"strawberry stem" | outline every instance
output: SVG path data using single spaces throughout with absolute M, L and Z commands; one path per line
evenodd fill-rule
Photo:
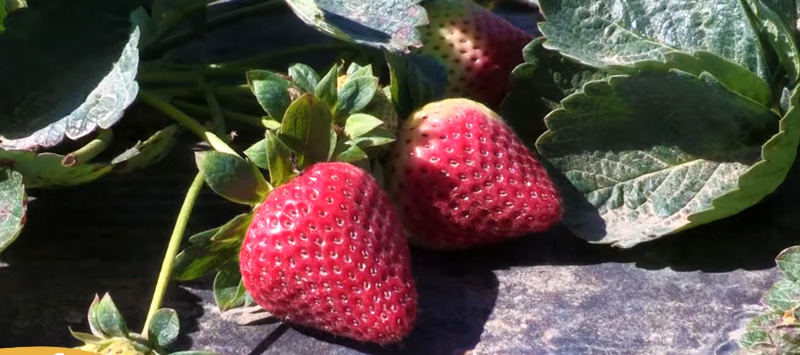
M 192 211 L 195 203 L 204 184 L 204 174 L 198 173 L 192 182 L 186 195 L 177 218 L 177 220 L 170 237 L 168 247 L 163 260 L 162 265 L 149 309 L 141 335 L 147 339 L 150 324 L 155 313 L 161 308 L 172 273 L 175 260 Z
M 114 136 L 113 131 L 106 129 L 99 129 L 96 137 L 91 141 L 82 147 L 66 155 L 71 164 L 86 163 L 104 151 L 111 143 Z
M 224 117 L 231 120 L 257 127 L 268 128 L 271 126 L 267 123 L 267 120 L 259 117 L 245 114 L 228 110 L 222 109 L 221 112 Z M 211 114 L 207 107 L 183 101 L 175 101 L 174 105 L 182 109 L 195 112 L 199 114 Z
M 168 102 L 145 90 L 139 92 L 139 98 L 145 102 L 168 116 L 184 126 L 209 143 L 211 147 L 220 152 L 226 153 L 238 156 L 238 153 L 235 151 L 216 135 L 208 130 L 207 128 Z

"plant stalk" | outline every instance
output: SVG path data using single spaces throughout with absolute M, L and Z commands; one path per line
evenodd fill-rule
M 204 184 L 204 177 L 202 173 L 198 173 L 192 182 L 183 202 L 170 238 L 167 250 L 164 257 L 154 293 L 141 335 L 147 338 L 150 324 L 155 313 L 161 308 L 172 273 L 176 257 L 192 211 L 195 203 Z
M 239 156 L 239 154 L 229 146 L 220 138 L 194 119 L 166 101 L 147 91 L 141 90 L 139 96 L 142 100 L 165 114 L 181 124 L 206 141 L 216 150 L 221 152 Z
M 67 165 L 73 165 L 87 162 L 103 152 L 112 142 L 114 135 L 112 130 L 108 129 L 99 129 L 96 137 L 91 141 L 82 147 L 66 155 L 62 164 Z

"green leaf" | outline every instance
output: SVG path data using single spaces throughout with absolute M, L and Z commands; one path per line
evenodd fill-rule
M 751 349 L 761 344 L 771 344 L 768 333 L 762 330 L 750 330 L 745 333 L 741 335 L 737 341 L 742 348 Z
M 294 174 L 294 168 L 290 157 L 291 151 L 279 137 L 278 135 L 270 131 L 266 131 L 266 138 L 267 146 L 266 151 L 269 171 L 270 173 L 270 180 L 273 186 L 278 186 L 288 181 Z
M 366 76 L 367 77 L 374 77 L 371 63 L 365 66 L 361 66 L 356 63 L 351 63 L 347 70 L 348 78 L 350 80 L 357 78 Z
M 548 40 L 545 45 L 549 49 L 557 50 L 566 56 L 595 67 L 602 67 L 609 64 L 629 65 L 641 60 L 655 60 L 664 61 L 664 54 L 678 50 L 688 52 L 706 50 L 731 60 L 756 73 L 760 78 L 768 79 L 769 75 L 764 56 L 759 46 L 757 34 L 752 28 L 746 13 L 739 1 L 636 0 L 540 0 L 540 9 L 547 21 L 540 23 L 540 30 Z
M 797 47 L 795 34 L 796 32 L 796 24 L 787 25 L 783 18 L 766 5 L 760 0 L 746 0 L 742 1 L 748 6 L 752 14 L 754 25 L 759 32 L 765 37 L 768 42 L 775 50 L 782 63 L 789 79 L 789 85 L 793 87 L 800 79 L 800 52 Z
M 78 332 L 73 331 L 70 326 L 68 328 L 69 332 L 74 338 L 87 344 L 97 344 L 101 343 L 105 340 L 100 337 L 93 334 Z M 0 5 L 0 8 L 2 8 L 2 5 Z
M 235 155 L 214 151 L 196 152 L 196 160 L 198 168 L 202 172 L 209 187 L 221 196 L 233 202 L 252 205 L 260 203 L 269 191 L 270 187 L 256 165 Z
M 214 296 L 219 309 L 222 312 L 232 308 L 238 307 L 244 304 L 244 298 L 245 290 L 239 270 L 238 263 L 232 263 L 221 269 L 217 274 L 214 280 L 213 286 Z
M 175 144 L 179 129 L 178 125 L 171 125 L 159 131 L 158 131 L 145 141 L 137 144 L 116 157 L 111 162 L 114 173 L 123 174 L 131 172 L 149 166 L 158 162 L 166 156 Z
M 23 184 L 28 188 L 47 188 L 71 186 L 78 185 L 90 182 L 107 174 L 112 171 L 113 166 L 107 164 L 85 163 L 74 165 L 65 164 L 65 156 L 52 153 L 44 153 L 38 154 L 28 151 L 8 151 L 0 150 L 0 167 L 12 168 L 23 175 Z
M 762 147 L 760 159 L 739 177 L 738 187 L 732 191 L 716 198 L 713 202 L 713 208 L 687 217 L 691 223 L 683 229 L 731 216 L 759 202 L 766 196 L 772 193 L 781 185 L 794 163 L 796 158 L 798 145 L 800 144 L 800 108 L 798 104 L 800 97 L 800 92 L 796 91 L 792 94 L 790 111 L 779 120 L 779 132 L 770 138 Z
M 88 310 L 87 317 L 91 332 L 96 336 L 101 337 L 107 336 L 102 331 L 99 324 L 97 316 L 97 306 L 100 302 L 100 298 L 96 293 Z
M 362 136 L 383 124 L 383 121 L 371 115 L 358 113 L 349 116 L 346 121 L 344 131 L 347 136 L 351 138 L 356 138 Z
M 266 138 L 257 142 L 250 147 L 244 151 L 245 156 L 261 169 L 268 169 L 267 152 L 267 143 Z
M 292 88 L 292 84 L 280 75 L 276 73 L 264 70 L 251 70 L 246 73 L 247 82 L 251 90 L 262 107 L 272 118 L 278 121 L 282 120 L 285 112 L 291 103 L 291 97 L 288 90 Z
M 23 184 L 22 185 L 23 178 L 21 174 L 15 171 L 8 169 L 0 169 L 0 209 L 4 212 L 0 214 L 0 253 L 10 245 L 19 235 L 25 222 L 27 198 Z
M 181 281 L 187 281 L 199 278 L 210 272 L 219 268 L 237 258 L 241 243 L 252 220 L 252 214 L 243 214 L 237 216 L 221 227 L 199 233 L 189 238 L 190 245 L 176 257 L 173 274 L 175 279 Z
M 296 85 L 308 93 L 314 93 L 317 86 L 320 80 L 319 74 L 314 69 L 307 65 L 301 63 L 297 63 L 288 68 L 288 75 L 293 79 Z
M 338 99 L 337 95 L 338 91 L 337 85 L 338 81 L 338 66 L 334 65 L 324 77 L 319 82 L 314 91 L 316 97 L 323 101 L 328 107 L 334 107 L 336 104 Z
M 128 336 L 128 329 L 124 320 L 109 294 L 106 293 L 94 308 L 97 324 L 102 332 L 111 336 L 126 337 Z
M 371 147 L 385 145 L 394 142 L 396 139 L 392 132 L 382 127 L 379 127 L 374 129 L 359 137 L 353 139 L 353 142 L 357 144 L 362 147 Z
M 0 33 L 1 33 L 6 30 L 3 23 L 7 15 L 8 14 L 4 4 L 0 3 Z
M 281 139 L 297 154 L 298 164 L 302 169 L 318 162 L 326 161 L 328 156 L 332 118 L 329 108 L 320 100 L 310 94 L 304 94 L 292 103 L 287 110 L 280 129 Z
M 165 348 L 174 342 L 179 335 L 180 327 L 178 315 L 176 310 L 164 308 L 156 311 L 152 318 L 148 331 L 148 340 L 155 342 L 160 347 Z
M 107 129 L 119 120 L 138 94 L 136 78 L 139 58 L 138 49 L 140 28 L 131 24 L 129 16 L 135 8 L 135 2 L 119 1 L 89 0 L 77 2 L 66 0 L 36 1 L 29 7 L 18 10 L 5 19 L 6 30 L 0 37 L 0 91 L 0 131 L 2 135 L 0 146 L 5 149 L 28 150 L 38 146 L 53 147 L 66 138 L 77 140 L 100 128 Z
M 368 157 L 367 153 L 362 150 L 358 145 L 352 144 L 345 150 L 338 154 L 335 161 L 351 163 L 362 160 L 367 159 Z
M 788 280 L 795 281 L 800 280 L 800 246 L 794 246 L 784 250 L 777 256 L 776 261 L 777 266 Z
M 767 292 L 762 299 L 762 303 L 776 312 L 783 312 L 792 309 L 800 304 L 800 284 L 786 279 L 782 279 L 775 283 Z
M 422 43 L 420 34 L 417 27 L 425 25 L 428 21 L 427 14 L 424 8 L 419 4 L 422 0 L 383 0 L 373 1 L 351 0 L 287 0 L 288 4 L 297 16 L 308 25 L 319 31 L 335 38 L 386 50 L 396 52 L 408 52 L 410 47 L 420 47 Z
M 613 76 L 607 80 L 587 83 L 583 91 L 570 96 L 562 101 L 563 108 L 551 112 L 545 119 L 548 129 L 537 141 L 538 149 L 570 182 L 562 185 L 566 213 L 563 220 L 573 233 L 587 240 L 627 247 L 718 218 L 744 205 L 751 205 L 759 199 L 742 199 L 731 201 L 723 211 L 715 200 L 743 188 L 738 179 L 760 159 L 761 144 L 774 134 L 778 117 L 769 109 L 730 91 L 706 74 L 699 77 L 675 70 L 667 71 L 646 71 L 634 76 Z
M 378 79 L 374 77 L 358 77 L 347 81 L 338 93 L 338 100 L 335 107 L 335 116 L 342 118 L 346 117 L 361 110 L 369 104 L 373 98 L 378 87 Z
M 732 91 L 749 98 L 769 108 L 772 102 L 772 91 L 768 83 L 747 69 L 729 60 L 710 52 L 701 50 L 696 52 L 691 55 L 683 52 L 675 52 L 664 54 L 667 62 L 664 67 L 678 69 L 699 76 L 705 71 L 713 76 L 723 85 Z

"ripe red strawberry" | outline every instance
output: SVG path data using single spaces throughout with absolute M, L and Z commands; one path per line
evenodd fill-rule
M 240 266 L 244 285 L 256 302 L 269 312 L 292 323 L 326 331 L 333 334 L 361 341 L 383 344 L 394 342 L 408 335 L 413 328 L 417 309 L 417 294 L 411 267 L 409 249 L 398 218 L 388 196 L 365 171 L 347 163 L 317 163 L 289 182 L 275 189 L 258 208 L 244 240 L 240 255 Z
M 467 99 L 448 99 L 425 105 L 403 122 L 392 150 L 387 175 L 388 187 L 413 244 L 434 249 L 460 249 L 493 243 L 524 234 L 544 231 L 560 220 L 562 213 L 561 197 L 545 169 L 501 118 L 484 105 Z
M 421 30 L 423 46 L 416 53 L 435 57 L 444 64 L 448 72 L 448 84 L 446 92 L 447 97 L 466 97 L 480 102 L 497 109 L 511 87 L 510 74 L 515 67 L 523 62 L 522 49 L 532 40 L 532 36 L 487 9 L 468 0 L 439 0 L 428 2 L 425 6 L 430 22 L 426 27 Z

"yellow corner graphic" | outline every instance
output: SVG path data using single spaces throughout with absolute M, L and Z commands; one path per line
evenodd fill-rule
M 76 349 L 69 348 L 47 347 L 20 347 L 16 348 L 0 349 L 0 355 L 94 355 L 94 353 L 84 351 Z

